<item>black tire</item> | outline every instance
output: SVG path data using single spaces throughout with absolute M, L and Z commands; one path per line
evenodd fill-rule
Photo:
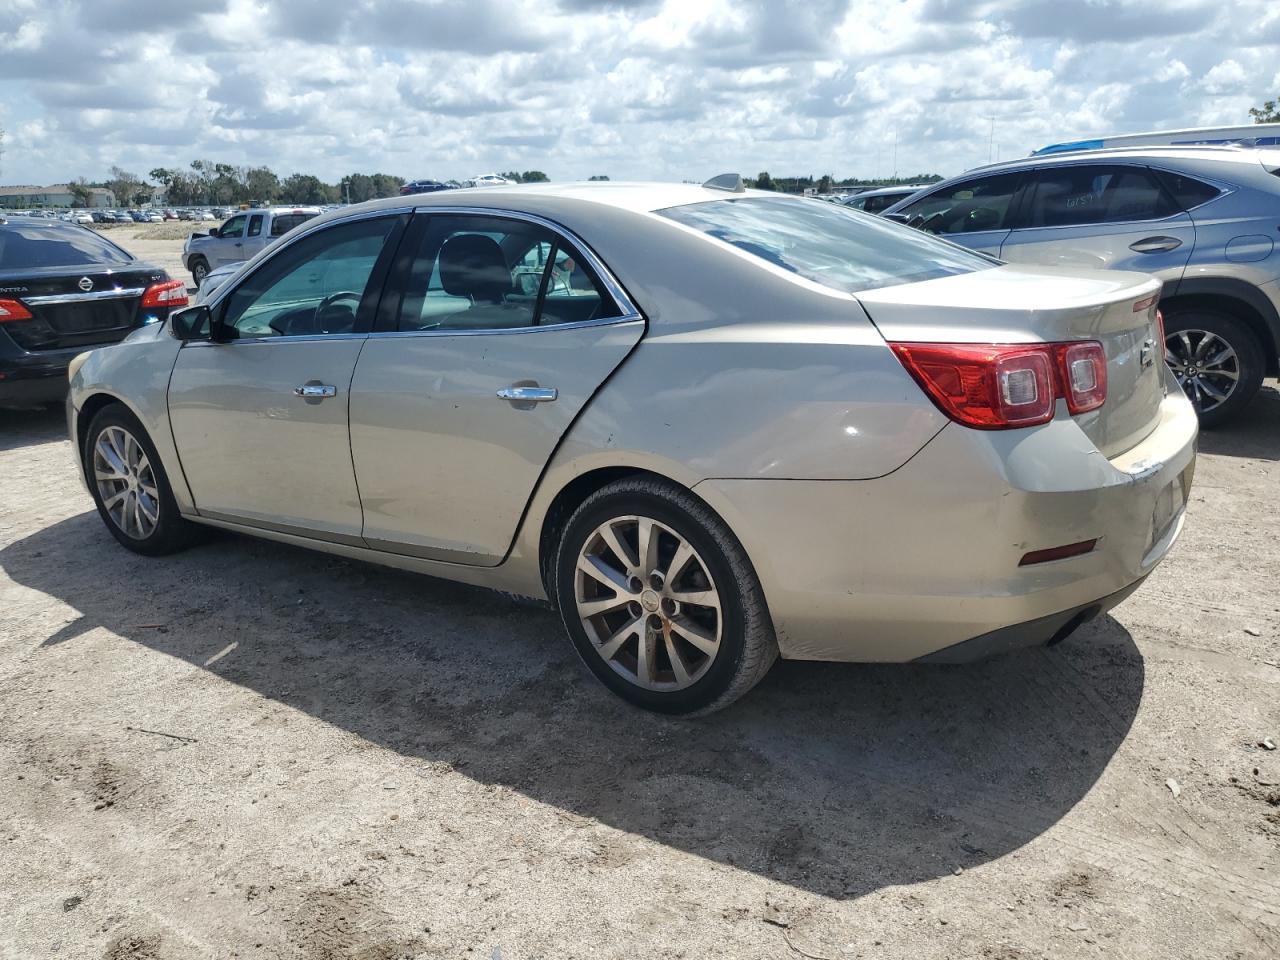
M 593 494 L 572 514 L 561 535 L 556 557 L 554 591 L 566 630 L 585 664 L 605 686 L 634 705 L 660 713 L 682 715 L 705 715 L 723 708 L 749 691 L 763 678 L 779 655 L 775 634 L 759 581 L 740 543 L 727 526 L 704 502 L 680 486 L 658 478 L 638 477 L 614 481 Z M 649 517 L 685 540 L 694 550 L 720 597 L 720 637 L 718 649 L 697 679 L 683 689 L 649 690 L 624 677 L 602 657 L 578 614 L 576 575 L 579 556 L 598 527 L 613 519 L 631 516 Z M 671 664 L 665 648 L 654 655 Z
M 1257 394 L 1263 380 L 1265 364 L 1262 346 L 1257 336 L 1244 322 L 1229 314 L 1197 307 L 1180 308 L 1175 305 L 1165 313 L 1166 357 L 1196 408 L 1202 427 L 1213 428 L 1231 419 Z M 1237 378 L 1232 381 L 1206 374 L 1208 384 L 1221 392 L 1221 384 L 1230 383 L 1224 399 L 1219 401 L 1197 386 L 1193 378 L 1200 375 L 1184 366 L 1189 349 L 1193 355 L 1207 334 L 1222 340 L 1234 351 L 1235 359 L 1228 365 Z
M 199 288 L 210 271 L 210 268 L 206 260 L 202 257 L 195 257 L 190 262 L 190 267 L 195 287 Z
M 146 431 L 136 417 L 122 405 L 114 403 L 100 410 L 93 418 L 86 433 L 85 447 L 81 452 L 86 481 L 99 513 L 108 530 L 121 545 L 134 552 L 149 556 L 159 556 L 182 550 L 201 539 L 201 528 L 181 516 L 161 461 Z M 126 532 L 107 509 L 100 484 L 95 477 L 95 448 L 102 434 L 112 427 L 125 431 L 136 440 L 145 455 L 150 477 L 154 482 L 158 518 L 150 531 L 141 536 Z

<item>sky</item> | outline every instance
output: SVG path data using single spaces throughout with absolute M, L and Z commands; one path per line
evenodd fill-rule
M 543 170 L 555 181 L 607 175 L 615 179 L 700 180 L 724 172 L 873 177 L 931 172 L 947 175 L 1061 140 L 1162 128 L 1248 123 L 1247 108 L 1280 96 L 1280 5 L 1266 0 L 637 0 L 104 0 L 0 0 L 0 126 L 6 129 L 0 183 L 46 184 L 79 177 L 102 179 L 113 164 L 139 174 L 203 158 L 337 179 L 348 172 L 385 172 L 411 178 L 459 178 L 500 170 Z

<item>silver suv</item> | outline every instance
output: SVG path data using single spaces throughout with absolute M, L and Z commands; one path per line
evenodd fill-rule
M 317 206 L 300 207 L 277 207 L 248 209 L 235 214 L 219 227 L 212 228 L 206 233 L 192 233 L 184 245 L 182 257 L 184 266 L 190 271 L 196 286 L 199 288 L 210 271 L 220 266 L 246 261 L 263 249 L 267 244 L 282 236 L 300 224 L 319 215 L 321 211 Z
M 1231 147 L 1147 147 L 1043 155 L 984 167 L 943 182 L 889 207 L 885 215 L 1012 263 L 1073 267 L 1087 266 L 1143 271 L 1161 279 L 1167 360 L 1207 427 L 1223 422 L 1249 402 L 1266 375 L 1277 376 L 1280 351 L 1280 191 L 1280 151 Z

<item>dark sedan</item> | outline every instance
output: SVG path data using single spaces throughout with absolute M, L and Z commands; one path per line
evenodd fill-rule
M 33 403 L 61 401 L 67 391 L 67 369 L 72 358 L 82 351 L 121 340 L 136 327 L 167 318 L 170 309 L 186 306 L 188 300 L 184 282 L 170 279 L 163 269 L 143 262 L 88 228 L 58 221 L 30 218 L 0 219 L 0 402 Z

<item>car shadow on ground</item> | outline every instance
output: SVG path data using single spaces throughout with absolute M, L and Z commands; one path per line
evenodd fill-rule
M 36 407 L 0 407 L 0 451 L 17 449 L 21 447 L 45 443 L 67 437 L 67 422 L 64 408 L 58 405 Z
M 1275 381 L 1267 381 L 1251 402 L 1238 414 L 1222 427 L 1202 431 L 1200 435 L 1200 450 L 1205 453 L 1280 461 L 1280 385 Z
M 720 715 L 694 721 L 653 716 L 628 707 L 603 690 L 578 662 L 555 615 L 548 608 L 472 588 L 229 534 L 164 561 L 140 558 L 118 548 L 91 512 L 52 525 L 0 551 L 0 565 L 14 581 L 70 604 L 82 615 L 42 644 L 71 644 L 98 626 L 340 727 L 409 759 L 444 763 L 480 783 L 503 785 L 538 801 L 681 850 L 829 897 L 849 899 L 892 884 L 913 883 L 990 861 L 1019 848 L 1052 826 L 1086 795 L 1126 736 L 1143 695 L 1144 663 L 1129 634 L 1111 617 L 1089 625 L 1056 649 L 1027 651 L 969 666 L 868 666 L 780 663 L 758 689 Z

